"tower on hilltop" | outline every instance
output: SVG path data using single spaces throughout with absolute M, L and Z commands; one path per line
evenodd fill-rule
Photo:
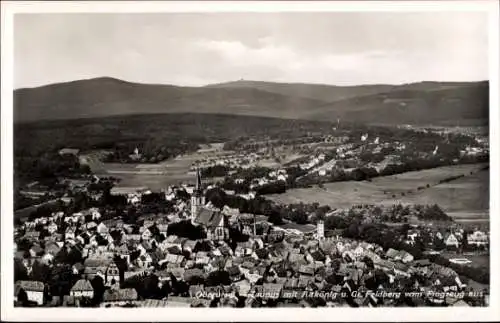
M 205 204 L 205 198 L 203 192 L 201 181 L 201 173 L 199 168 L 197 166 L 196 171 L 196 181 L 195 188 L 191 197 L 191 219 L 195 219 L 198 214 L 200 210 Z

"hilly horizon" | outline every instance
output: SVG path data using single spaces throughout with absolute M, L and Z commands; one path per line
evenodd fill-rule
M 22 88 L 14 91 L 14 122 L 34 122 L 40 120 L 58 120 L 155 113 L 200 113 L 227 114 L 328 121 L 335 121 L 339 118 L 344 120 L 368 123 L 409 124 L 432 124 L 457 123 L 464 125 L 488 123 L 489 103 L 489 82 L 422 82 L 396 85 L 382 84 L 351 86 L 342 86 L 300 83 L 280 83 L 244 80 L 215 84 L 199 87 L 134 83 L 108 77 L 97 78 L 52 84 L 31 88 Z

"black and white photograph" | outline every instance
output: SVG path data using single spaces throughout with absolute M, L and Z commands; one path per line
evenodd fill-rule
M 203 2 L 131 1 L 119 8 L 118 2 L 81 1 L 51 4 L 5 1 L 2 12 L 2 66 L 2 307 L 20 318 L 43 319 L 42 308 L 55 320 L 76 320 L 97 309 L 96 318 L 172 319 L 181 317 L 249 319 L 265 313 L 267 320 L 338 319 L 339 312 L 364 314 L 357 319 L 369 319 L 374 308 L 385 308 L 385 320 L 404 319 L 390 311 L 442 311 L 441 318 L 470 319 L 488 317 L 499 300 L 497 267 L 499 225 L 493 190 L 496 170 L 492 135 L 498 120 L 498 32 L 491 29 L 499 22 L 496 1 L 464 1 L 439 8 L 437 2 L 393 2 L 311 3 L 312 8 L 301 2 Z

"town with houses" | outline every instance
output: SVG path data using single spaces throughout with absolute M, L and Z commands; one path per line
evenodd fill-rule
M 100 8 L 97 4 L 89 11 L 78 5 L 56 15 L 31 4 L 27 15 L 25 5 L 6 0 L 4 20 L 15 36 L 5 66 L 12 66 L 8 90 L 6 140 L 12 144 L 2 151 L 2 176 L 12 179 L 2 187 L 4 237 L 14 251 L 7 250 L 2 275 L 4 321 L 37 320 L 79 320 L 92 311 L 99 319 L 116 320 L 133 312 L 142 320 L 161 313 L 156 308 L 187 308 L 183 313 L 208 319 L 213 310 L 189 311 L 193 308 L 270 308 L 358 308 L 399 320 L 388 308 L 403 308 L 412 320 L 411 308 L 424 315 L 445 314 L 464 320 L 494 316 L 495 283 L 494 198 L 490 184 L 490 104 L 496 79 L 491 77 L 489 31 L 495 17 L 488 3 L 449 12 L 432 10 L 339 9 L 318 4 L 318 10 L 301 10 L 299 3 L 290 10 L 263 3 L 255 10 L 232 5 L 219 11 L 216 4 L 159 4 L 154 14 L 128 3 L 125 11 Z M 312 311 L 321 319 L 337 318 Z M 175 319 L 175 310 L 162 316 Z
M 265 212 L 247 211 L 223 200 L 229 197 L 242 199 L 251 204 L 262 198 L 258 188 L 274 183 L 287 183 L 292 176 L 285 167 L 276 168 L 250 179 L 238 176 L 237 172 L 260 157 L 257 153 L 200 160 L 193 164 L 191 184 L 170 185 L 159 193 L 144 187 L 122 187 L 111 178 L 89 175 L 64 179 L 66 192 L 44 209 L 29 207 L 29 215 L 15 221 L 15 306 L 72 307 L 364 307 L 395 306 L 485 306 L 489 305 L 488 276 L 467 269 L 471 261 L 460 255 L 489 252 L 489 229 L 465 227 L 453 222 L 437 225 L 426 223 L 407 223 L 408 217 L 431 213 L 432 207 L 359 205 L 346 210 L 326 208 L 319 217 L 318 207 L 305 212 L 306 220 L 300 225 L 285 216 L 277 221 Z M 329 156 L 319 149 L 297 163 L 300 174 L 293 177 L 296 182 L 308 177 L 326 177 L 340 169 L 347 173 L 360 166 L 360 156 L 369 148 L 375 155 L 385 148 L 391 148 L 392 154 L 377 163 L 364 163 L 380 172 L 389 164 L 397 163 L 398 151 L 405 151 L 405 144 L 381 142 L 364 134 L 359 139 L 363 146 L 347 143 L 347 137 L 339 140 L 328 138 L 322 141 L 336 144 L 335 154 Z M 235 175 L 233 183 L 248 185 L 247 189 L 237 191 L 203 178 L 203 169 L 226 165 Z M 388 216 L 400 224 L 397 229 L 385 228 L 373 235 L 392 238 L 378 244 L 350 224 L 332 225 L 332 219 L 356 219 L 356 225 L 377 230 L 377 224 L 385 221 Z M 483 145 L 479 148 L 470 147 L 460 152 L 462 157 L 484 153 L 488 148 Z M 36 199 L 36 183 L 20 192 Z M 78 156 L 79 150 L 63 149 L 58 154 Z M 223 195 L 222 202 L 214 203 L 214 190 Z M 457 256 L 451 259 L 440 257 L 444 252 L 454 252 Z M 427 155 L 437 155 L 438 146 Z M 131 156 L 137 156 L 141 153 L 137 148 Z M 282 213 L 295 208 L 292 204 Z

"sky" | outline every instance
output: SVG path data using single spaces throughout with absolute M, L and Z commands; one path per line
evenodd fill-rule
M 472 81 L 488 79 L 488 22 L 486 13 L 476 12 L 311 12 L 298 13 L 116 13 L 16 14 L 14 21 L 14 88 L 33 87 L 54 83 L 107 76 L 133 82 L 199 86 L 242 79 L 263 81 L 317 83 L 337 85 L 383 84 L 396 84 L 424 81 Z

